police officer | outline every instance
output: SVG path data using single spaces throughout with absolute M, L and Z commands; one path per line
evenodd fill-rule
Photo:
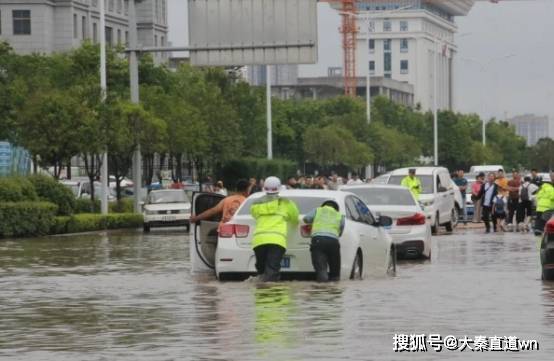
M 287 245 L 287 235 L 289 228 L 297 225 L 299 215 L 299 211 L 295 203 L 285 198 L 279 197 L 279 192 L 282 186 L 278 177 L 270 177 L 265 180 L 263 191 L 267 194 L 255 202 L 251 208 L 251 215 L 256 220 L 256 225 L 252 244 L 256 259 L 256 268 L 261 281 L 266 282 L 277 282 L 280 278 L 280 271 L 282 258 L 286 251 Z
M 411 193 L 412 193 L 416 200 L 419 200 L 419 196 L 423 189 L 420 179 L 416 177 L 416 170 L 416 168 L 409 169 L 409 175 L 404 178 L 401 182 L 401 185 L 409 189 Z
M 536 196 L 537 206 L 536 212 L 535 227 L 535 232 L 543 232 L 547 221 L 546 216 L 543 214 L 550 211 L 554 211 L 554 171 L 550 173 L 550 182 L 543 182 Z
M 339 206 L 334 200 L 327 200 L 322 205 L 305 216 L 303 221 L 307 224 L 312 224 L 311 256 L 313 266 L 316 272 L 316 278 L 318 282 L 336 281 L 340 279 L 340 270 L 341 266 L 340 257 L 340 246 L 339 239 L 343 232 L 345 223 L 345 217 L 339 213 Z

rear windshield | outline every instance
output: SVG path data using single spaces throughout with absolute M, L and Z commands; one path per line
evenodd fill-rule
M 373 206 L 382 205 L 400 205 L 411 206 L 416 205 L 415 200 L 408 190 L 389 189 L 383 188 L 352 188 L 345 190 L 355 194 L 364 201 L 367 205 Z
M 186 194 L 183 190 L 175 190 L 173 191 L 163 191 L 157 192 L 155 191 L 150 193 L 148 197 L 148 203 L 151 204 L 174 203 L 188 203 L 189 201 Z
M 286 196 L 287 199 L 294 202 L 297 206 L 301 215 L 305 215 L 314 209 L 322 205 L 328 198 L 309 197 L 295 196 Z M 250 209 L 255 200 L 254 198 L 249 198 L 243 205 L 237 215 L 245 215 L 250 214 Z
M 433 194 L 434 192 L 433 181 L 433 176 L 431 175 L 424 175 L 420 176 L 416 175 L 416 177 L 420 179 L 423 187 L 423 194 Z M 402 175 L 394 175 L 389 178 L 388 183 L 389 184 L 396 185 L 400 185 L 402 181 L 406 176 Z

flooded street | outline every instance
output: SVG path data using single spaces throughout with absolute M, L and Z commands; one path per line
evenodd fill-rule
M 540 279 L 538 256 L 533 235 L 514 234 L 485 235 L 479 230 L 458 230 L 456 234 L 433 238 L 432 261 L 401 261 L 395 278 L 370 279 L 324 285 L 308 282 L 287 282 L 270 286 L 261 286 L 251 282 L 221 283 L 209 277 L 191 277 L 187 238 L 178 230 L 157 230 L 148 235 L 138 232 L 121 232 L 0 242 L 0 360 L 345 360 L 475 359 L 492 360 L 520 359 L 549 360 L 554 350 L 554 283 L 543 283 Z M 453 351 L 418 353 L 394 353 L 392 337 L 396 334 L 434 334 L 462 336 L 515 336 L 539 341 L 540 351 L 480 353 Z

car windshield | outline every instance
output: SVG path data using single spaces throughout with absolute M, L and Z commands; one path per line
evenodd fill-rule
M 350 188 L 345 191 L 356 194 L 360 198 L 369 206 L 390 205 L 396 205 L 411 206 L 416 205 L 414 198 L 406 188 L 405 190 L 381 188 L 369 188 L 362 187 L 358 188 Z
M 291 196 L 287 196 L 286 198 L 294 202 L 297 206 L 299 210 L 300 214 L 304 215 L 308 213 L 314 209 L 322 205 L 324 201 L 328 200 L 328 198 L 313 197 Z M 255 200 L 260 198 L 249 198 L 241 208 L 237 215 L 243 215 L 250 214 L 250 209 Z
M 422 193 L 425 194 L 430 194 L 434 193 L 433 180 L 433 176 L 431 175 L 424 175 L 420 176 L 416 175 L 416 177 L 420 179 L 422 184 L 423 189 Z M 394 175 L 389 178 L 388 183 L 389 184 L 396 185 L 400 185 L 402 181 L 406 176 L 404 175 Z
M 188 198 L 186 194 L 183 190 L 173 190 L 169 191 L 154 191 L 149 194 L 148 199 L 148 203 L 151 204 L 174 203 L 185 203 L 189 202 Z

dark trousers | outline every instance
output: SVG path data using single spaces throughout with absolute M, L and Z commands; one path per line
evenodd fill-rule
M 330 237 L 320 236 L 316 236 L 312 238 L 310 249 L 313 266 L 316 272 L 316 278 L 318 282 L 336 281 L 340 279 L 340 270 L 341 266 L 340 259 L 340 246 L 339 241 Z
M 493 228 L 496 233 L 497 227 L 497 217 L 495 217 L 492 213 L 492 207 L 488 206 L 483 206 L 482 211 L 482 218 L 486 228 L 486 233 L 490 232 L 490 228 L 491 220 L 492 219 Z
M 263 282 L 278 282 L 280 278 L 281 261 L 286 251 L 286 249 L 280 246 L 273 244 L 266 244 L 255 247 L 254 250 L 256 258 L 256 265 L 257 272 Z
M 524 222 L 526 217 L 528 217 L 532 216 L 533 209 L 532 211 L 533 206 L 532 201 L 528 200 L 527 201 L 523 201 L 519 203 L 519 205 L 516 218 L 517 218 L 517 222 L 518 224 Z
M 513 223 L 514 216 L 515 216 L 517 211 L 519 207 L 519 199 L 511 199 L 511 197 L 508 201 L 508 216 L 507 223 L 509 224 Z

